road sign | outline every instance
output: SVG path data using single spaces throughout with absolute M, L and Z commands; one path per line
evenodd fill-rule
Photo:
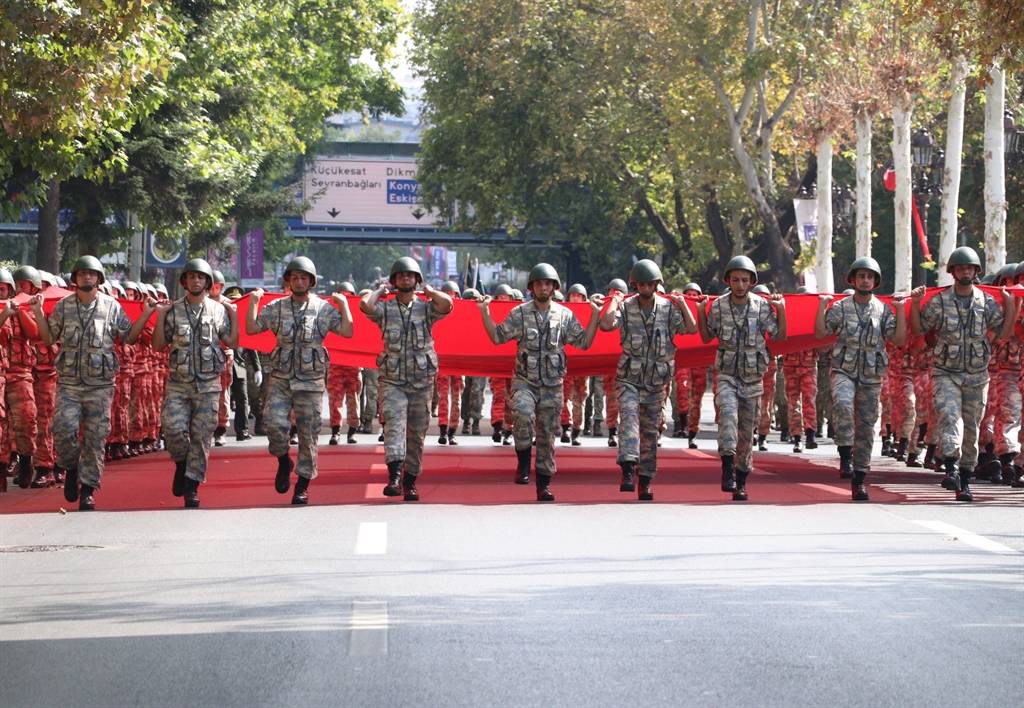
M 307 166 L 304 177 L 303 198 L 308 207 L 303 216 L 304 223 L 320 225 L 395 226 L 434 227 L 435 215 L 423 208 L 420 202 L 416 162 L 410 159 L 317 158 Z

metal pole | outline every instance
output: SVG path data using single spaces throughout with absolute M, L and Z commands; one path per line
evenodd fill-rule
M 139 229 L 137 215 L 133 212 L 129 210 L 127 213 L 127 221 L 131 234 L 129 257 L 128 261 L 129 267 L 129 278 L 135 281 L 139 281 L 141 277 L 143 258 L 143 230 Z

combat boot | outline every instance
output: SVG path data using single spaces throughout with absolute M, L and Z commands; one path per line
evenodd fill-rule
M 186 478 L 184 489 L 184 508 L 200 508 L 200 501 L 198 495 L 199 482 L 190 478 Z
M 175 461 L 175 470 L 172 483 L 172 493 L 174 497 L 182 497 L 185 491 L 187 460 Z
M 604 437 L 604 433 L 600 422 L 595 422 L 593 427 L 592 436 L 596 438 Z
M 1013 466 L 1012 462 L 1015 456 L 1015 453 L 1005 453 L 999 457 L 1000 462 L 1002 469 L 1002 478 L 1003 484 L 1012 485 L 1015 477 L 1013 470 Z
M 55 485 L 62 485 L 64 481 L 65 477 L 65 471 L 62 467 L 55 465 L 53 469 L 53 480 Z M 3 481 L 6 481 L 5 477 Z
M 942 487 L 950 491 L 958 491 L 960 488 L 960 480 L 957 473 L 956 458 L 948 457 L 943 460 L 943 469 L 945 475 L 941 482 Z
M 72 503 L 78 500 L 79 493 L 78 478 L 78 471 L 76 467 L 67 468 L 64 484 L 64 497 L 67 502 Z
M 581 434 L 586 437 L 591 437 L 593 428 L 591 422 L 587 421 L 584 425 L 582 429 Z
M 830 419 L 827 423 L 826 430 L 827 437 L 834 440 L 835 436 L 835 432 L 833 423 Z
M 763 452 L 768 451 L 766 444 L 766 435 L 758 435 L 758 450 Z
M 734 465 L 734 456 L 730 455 L 723 455 L 721 458 L 722 471 L 721 486 L 721 491 L 727 493 L 736 491 L 736 485 Z
M 562 433 L 560 439 L 560 443 L 570 443 L 570 439 L 569 434 L 570 424 L 562 424 Z
M 780 430 L 780 442 L 784 444 L 791 442 L 791 437 L 787 430 Z
M 461 433 L 463 435 L 470 435 L 470 422 L 467 417 L 463 422 Z
M 95 503 L 93 495 L 96 490 L 88 485 L 82 484 L 78 495 L 80 511 L 91 511 L 95 510 Z
M 481 434 L 480 427 L 480 422 L 479 418 L 474 418 L 472 423 L 471 432 L 472 436 L 478 436 Z
M 697 445 L 695 440 L 697 433 L 696 431 L 690 431 L 687 436 L 688 440 L 688 449 L 697 449 Z
M 893 456 L 895 461 L 905 461 L 908 444 L 908 438 L 900 438 L 897 447 L 895 455 Z
M 383 495 L 391 497 L 402 495 L 401 484 L 401 473 L 402 461 L 394 461 L 387 463 L 388 471 L 388 481 L 383 490 Z
M 278 493 L 285 494 L 289 490 L 290 484 L 290 474 L 295 465 L 291 460 L 289 454 L 277 457 L 279 464 L 275 479 L 275 488 Z
M 806 428 L 805 431 L 805 441 L 806 439 L 805 448 L 808 449 L 815 449 L 819 446 L 815 438 L 815 430 L 812 428 Z
M 648 476 L 640 475 L 639 480 L 639 486 L 637 490 L 639 501 L 653 501 L 654 497 L 652 489 L 652 477 Z
M 308 487 L 310 483 L 310 478 L 299 476 L 297 478 L 294 488 L 293 496 L 291 502 L 292 505 L 307 505 L 309 500 L 308 493 Z
M 956 495 L 956 501 L 973 502 L 974 499 L 969 486 L 969 482 L 971 470 L 964 468 L 960 468 L 959 473 L 959 483 Z
M 347 433 L 347 444 L 357 444 L 358 442 L 355 436 L 356 434 L 356 427 L 349 426 Z
M 34 475 L 34 470 L 32 464 L 32 457 L 29 455 L 25 455 L 18 453 L 18 466 L 17 483 L 20 488 L 25 489 L 30 488 Z
M 918 468 L 922 467 L 922 463 L 918 460 L 919 452 L 909 452 L 907 455 L 906 466 L 912 468 Z
M 447 425 L 439 425 L 439 436 L 437 442 L 441 445 L 447 445 Z
M 927 446 L 923 463 L 924 468 L 930 468 L 933 464 L 935 460 L 934 455 L 936 448 L 936 444 L 928 444 Z
M 688 425 L 688 413 L 681 414 L 679 423 L 678 428 L 673 437 L 680 438 L 686 437 Z
M 581 446 L 582 443 L 579 439 L 581 432 L 579 428 L 573 428 L 571 436 L 571 446 Z
M 608 427 L 608 438 L 607 443 L 608 447 L 617 447 L 617 442 L 616 438 L 617 432 L 617 427 Z
M 41 467 L 36 467 L 34 477 L 30 487 L 38 489 L 52 486 L 53 480 L 52 472 L 49 468 Z
M 555 501 L 555 498 L 550 489 L 551 475 L 545 475 L 537 474 L 536 481 L 537 501 L 542 502 L 548 502 Z
M 532 448 L 516 451 L 518 460 L 516 474 L 514 481 L 517 484 L 528 484 L 530 480 L 530 472 Z
M 981 480 L 989 480 L 991 473 L 991 469 L 990 465 L 991 461 L 995 459 L 994 453 L 987 449 L 979 453 L 977 462 L 973 472 L 976 479 Z
M 672 438 L 677 438 L 682 437 L 683 434 L 682 429 L 682 425 L 681 421 L 677 420 L 674 423 Z
M 259 436 L 266 436 L 266 432 L 265 427 L 262 416 L 256 416 L 253 429 L 254 435 Z
M 340 425 L 338 426 L 332 426 L 331 431 L 331 435 L 329 441 L 329 445 L 335 446 L 339 444 L 340 432 Z
M 869 501 L 869 497 L 864 483 L 866 476 L 866 472 L 862 471 L 856 471 L 853 475 L 851 484 L 852 496 L 852 501 Z
M 502 436 L 503 421 L 499 421 L 493 424 L 493 430 L 491 438 L 493 443 L 500 443 Z
M 226 432 L 226 428 L 222 426 L 215 427 L 214 436 L 214 446 L 219 447 L 224 446 L 224 436 Z M 140 450 L 142 450 L 142 446 L 140 444 Z
M 1004 481 L 1002 473 L 1003 467 L 1001 459 L 993 455 L 993 460 L 987 465 L 989 473 L 989 481 L 991 484 L 1002 485 Z
M 1014 488 L 1024 488 L 1024 468 L 1015 464 L 1011 466 L 1012 471 L 1011 478 L 1011 486 Z
M 298 435 L 297 426 L 291 426 L 289 433 L 289 445 L 297 445 L 299 440 Z
M 853 475 L 852 460 L 852 446 L 839 446 L 838 450 L 840 458 L 839 473 L 840 479 L 852 479 Z
M 620 492 L 633 492 L 635 489 L 635 462 L 631 461 L 624 461 L 619 464 L 622 472 L 620 487 Z
M 885 457 L 891 456 L 893 450 L 891 442 L 891 433 L 887 433 L 882 437 L 881 442 L 882 444 L 880 454 Z
M 404 501 L 409 502 L 414 502 L 419 501 L 419 495 L 416 486 L 417 477 L 405 471 L 402 478 L 402 487 L 404 495 Z
M 802 452 L 801 441 L 801 436 L 799 435 L 792 436 L 793 448 L 792 448 L 794 453 L 798 453 Z
M 748 497 L 746 487 L 746 481 L 749 474 L 749 471 L 736 470 L 736 487 L 732 494 L 733 501 L 747 501 Z
M 455 432 L 456 428 L 453 426 L 448 429 L 448 436 L 447 434 L 448 445 L 452 446 L 459 445 L 455 439 Z

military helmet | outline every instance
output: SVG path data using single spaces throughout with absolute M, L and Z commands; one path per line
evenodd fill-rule
M 129 280 L 122 281 L 122 286 L 124 290 L 132 290 L 141 292 L 139 285 L 136 282 Z
M 474 288 L 470 287 L 471 288 L 466 288 L 463 294 L 464 299 L 470 300 L 471 299 L 477 299 L 480 295 L 478 291 Z
M 419 263 L 414 259 L 408 256 L 404 256 L 397 259 L 391 266 L 389 277 L 389 281 L 393 286 L 395 282 L 395 277 L 398 273 L 407 272 L 415 273 L 417 283 L 422 283 L 423 279 L 421 269 Z
M 67 283 L 64 278 L 60 275 L 55 275 L 55 278 L 59 287 L 63 288 L 67 288 Z
M 225 285 L 226 281 L 223 272 L 217 269 L 212 269 L 213 283 L 218 284 Z
M 752 288 L 752 292 L 762 295 L 769 295 L 772 293 L 767 286 L 763 284 L 757 284 Z
M 947 273 L 952 273 L 954 267 L 962 265 L 971 265 L 975 266 L 980 270 L 982 267 L 980 259 L 976 251 L 972 248 L 966 246 L 962 246 L 953 250 L 948 258 L 946 267 Z
M 157 291 L 154 285 L 148 283 L 144 283 L 143 286 L 145 288 L 146 294 L 155 299 L 156 299 L 157 295 Z
M 545 263 L 537 263 L 530 271 L 528 277 L 528 289 L 532 289 L 533 282 L 537 280 L 550 280 L 554 281 L 556 290 L 559 290 L 561 286 L 561 281 L 555 268 L 549 264 Z
M 686 284 L 683 288 L 684 295 L 687 292 L 693 291 L 699 294 L 703 294 L 700 285 L 695 282 L 691 282 Z
M 564 294 L 559 290 L 555 290 L 552 296 L 552 299 L 557 302 L 564 302 L 565 298 Z
M 337 293 L 343 293 L 355 295 L 356 291 L 354 284 L 349 281 L 344 281 L 335 285 L 335 286 L 333 291 Z
M 1016 268 L 1018 264 L 1014 263 L 1007 263 L 996 272 L 994 280 L 994 285 L 1004 285 L 1004 279 L 1014 280 Z
M 12 275 L 14 281 L 29 281 L 37 289 L 42 289 L 42 280 L 39 272 L 35 267 L 28 265 L 22 265 L 15 269 Z
M 979 280 L 982 285 L 993 285 L 995 281 L 995 274 L 990 273 L 985 275 Z
M 44 270 L 39 270 L 41 282 L 50 286 L 56 286 L 57 284 L 56 278 L 53 274 L 49 272 Z
M 522 291 L 517 288 L 513 288 L 513 299 L 518 301 L 522 301 L 524 299 L 524 295 Z
M 6 284 L 10 287 L 12 291 L 15 289 L 15 282 L 12 275 L 10 271 L 5 268 L 0 268 L 0 283 Z
M 1019 263 L 1018 263 L 1014 273 L 1014 277 L 1016 278 L 1024 274 L 1024 259 Z
M 113 291 L 117 293 L 119 297 L 124 298 L 126 297 L 126 293 L 125 289 L 121 283 L 117 281 L 106 281 Z
M 166 287 L 163 283 L 159 283 L 155 285 L 155 289 L 159 295 L 161 295 L 168 298 L 169 294 Z
M 856 259 L 851 265 L 846 278 L 846 282 L 850 285 L 857 270 L 868 270 L 874 273 L 876 277 L 876 288 L 881 282 L 882 276 L 880 267 L 877 261 L 871 257 L 864 256 Z
M 628 292 L 628 286 L 624 280 L 619 278 L 615 278 L 610 281 L 607 286 L 605 291 L 614 289 L 620 292 L 624 293 Z
M 286 281 L 289 277 L 291 272 L 294 271 L 305 273 L 310 276 L 311 280 L 310 287 L 315 287 L 317 283 L 317 275 L 315 266 L 311 259 L 305 256 L 297 256 L 290 261 L 285 269 L 283 276 Z
M 662 282 L 663 278 L 660 268 L 655 262 L 649 259 L 643 259 L 636 262 L 632 267 L 629 274 L 629 282 L 633 284 L 641 282 Z
M 567 295 L 578 294 L 583 295 L 584 298 L 588 297 L 588 293 L 586 287 L 581 284 L 577 283 L 570 286 L 567 292 Z
M 450 280 L 443 283 L 441 287 L 441 291 L 443 292 L 452 294 L 456 298 L 460 297 L 460 289 L 458 283 Z
M 210 289 L 214 281 L 214 276 L 212 268 L 206 260 L 199 258 L 194 258 L 187 262 L 179 277 L 179 283 L 184 287 L 186 275 L 191 272 L 199 273 L 206 276 L 207 282 L 206 290 Z M 127 281 L 123 286 L 128 289 Z
M 495 288 L 494 295 L 496 297 L 501 296 L 514 297 L 514 291 L 512 287 L 506 283 L 501 283 Z
M 756 268 L 752 260 L 746 256 L 741 255 L 734 257 L 728 261 L 723 271 L 723 278 L 728 279 L 729 275 L 732 270 L 744 270 L 750 272 L 752 276 L 752 281 L 755 285 L 758 281 Z
M 842 294 L 845 295 L 849 296 L 851 295 L 855 295 L 855 290 L 851 288 L 848 288 L 843 290 Z

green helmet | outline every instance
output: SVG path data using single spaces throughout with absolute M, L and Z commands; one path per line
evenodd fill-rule
M 537 280 L 551 280 L 555 282 L 555 289 L 559 290 L 561 286 L 561 281 L 555 268 L 549 264 L 545 263 L 538 263 L 530 271 L 528 277 L 528 289 L 532 289 L 533 282 Z
M 509 284 L 505 283 L 501 283 L 495 288 L 494 293 L 494 297 L 503 296 L 514 298 L 514 290 Z
M 71 279 L 75 280 L 77 272 L 83 270 L 90 270 L 98 273 L 98 282 L 101 284 L 105 282 L 105 271 L 101 262 L 95 256 L 89 255 L 83 255 L 77 259 L 71 271 Z
M 393 286 L 395 282 L 395 277 L 398 273 L 407 272 L 415 273 L 417 283 L 422 283 L 423 279 L 421 269 L 419 264 L 415 259 L 405 256 L 396 260 L 391 267 L 389 277 L 389 281 Z
M 112 291 L 117 293 L 119 297 L 124 298 L 126 297 L 126 293 L 124 288 L 120 282 L 116 281 L 106 281 L 110 287 Z
M 64 278 L 60 275 L 56 275 L 55 278 L 59 287 L 63 288 L 67 288 L 67 283 Z
M 442 284 L 441 289 L 442 292 L 449 293 L 458 299 L 460 296 L 460 289 L 458 284 L 454 281 L 449 280 Z
M 163 297 L 168 297 L 169 295 L 168 291 L 166 287 L 163 283 L 158 283 L 155 287 L 156 292 L 160 295 L 165 296 Z
M 993 285 L 995 281 L 995 274 L 985 274 L 980 280 L 981 285 Z
M 564 294 L 559 290 L 555 290 L 553 294 L 552 299 L 557 302 L 564 302 L 565 298 Z
M 350 294 L 355 295 L 356 291 L 354 284 L 348 281 L 344 281 L 334 286 L 334 292 Z
M 664 282 L 660 268 L 654 261 L 647 259 L 643 259 L 636 262 L 632 267 L 629 276 L 629 282 L 632 284 L 643 282 Z
M 606 290 L 618 290 L 619 292 L 626 293 L 628 292 L 628 286 L 624 280 L 619 278 L 615 278 L 610 281 L 607 286 Z
M 975 266 L 980 270 L 982 267 L 978 254 L 974 249 L 966 246 L 962 246 L 953 250 L 948 259 L 946 269 L 948 273 L 952 273 L 954 267 L 962 265 L 971 265 Z
M 513 288 L 513 299 L 518 301 L 522 301 L 524 299 L 524 295 L 522 291 L 517 288 Z
M 141 292 L 140 286 L 135 281 L 126 280 L 122 282 L 122 287 L 126 290 L 133 290 L 139 292 Z
M 470 300 L 471 299 L 475 300 L 480 296 L 478 291 L 473 288 L 466 288 L 463 294 L 464 299 Z
M 42 289 L 42 281 L 39 271 L 34 267 L 27 265 L 22 265 L 15 269 L 13 276 L 14 281 L 26 281 L 31 282 L 36 289 Z
M 723 272 L 723 278 L 728 279 L 729 275 L 732 270 L 745 270 L 752 274 L 752 281 L 755 285 L 758 281 L 757 273 L 755 265 L 749 257 L 741 255 L 734 257 L 727 262 Z
M 12 291 L 15 289 L 15 282 L 12 275 L 10 271 L 5 268 L 0 268 L 0 283 L 6 284 L 10 287 Z
M 851 288 L 846 288 L 848 289 L 843 290 L 842 294 L 845 295 L 849 296 L 851 295 L 855 295 L 855 290 Z
M 567 295 L 578 294 L 583 295 L 585 299 L 588 296 L 587 289 L 581 284 L 578 283 L 571 285 L 567 292 Z
M 877 261 L 873 258 L 867 256 L 856 259 L 850 266 L 846 279 L 847 284 L 850 284 L 857 270 L 868 270 L 875 274 L 876 278 L 876 288 L 881 282 L 882 276 L 880 267 Z
M 226 281 L 225 277 L 222 271 L 215 269 L 212 271 L 213 279 L 213 283 L 218 284 L 225 285 Z
M 684 293 L 693 291 L 699 294 L 703 294 L 700 285 L 695 282 L 690 282 L 685 285 L 683 289 Z
M 1015 272 L 1018 264 L 1014 263 L 1007 263 L 996 272 L 994 284 L 999 285 L 1005 285 L 1004 280 L 1008 279 L 1012 282 L 1015 277 Z
M 315 287 L 317 283 L 317 275 L 315 266 L 311 259 L 305 256 L 297 256 L 290 261 L 287 266 L 283 275 L 284 279 L 287 280 L 291 272 L 294 271 L 305 273 L 311 277 L 311 287 Z
M 1022 262 L 1018 263 L 1014 273 L 1015 280 L 1018 276 L 1024 275 L 1024 261 L 1020 261 Z
M 206 290 L 210 289 L 214 281 L 214 277 L 212 268 L 206 260 L 199 258 L 195 258 L 187 262 L 179 278 L 179 283 L 184 287 L 186 275 L 191 272 L 199 273 L 206 276 L 207 282 Z M 125 289 L 129 289 L 129 281 L 122 284 L 124 285 Z
M 762 295 L 770 295 L 771 293 L 769 289 L 766 285 L 758 284 L 753 287 L 752 292 Z

